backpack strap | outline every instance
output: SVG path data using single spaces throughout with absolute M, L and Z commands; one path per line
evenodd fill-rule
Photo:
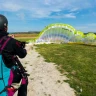
M 1 50 L 3 50 L 7 43 L 10 39 L 11 38 L 7 38 L 7 39 L 2 46 Z
M 12 37 L 5 36 L 1 38 L 0 43 L 0 54 L 5 47 L 8 42 L 11 38 Z
M 7 36 L 5 36 L 1 38 L 0 41 L 0 54 L 2 51 L 5 47 L 8 42 L 11 38 Z M 2 80 L 4 84 L 5 88 L 0 92 L 0 94 L 5 91 L 7 90 L 5 90 L 6 88 L 5 83 L 3 77 L 3 68 L 2 67 L 3 67 L 1 63 L 1 69 L 2 78 L 0 78 L 0 80 Z

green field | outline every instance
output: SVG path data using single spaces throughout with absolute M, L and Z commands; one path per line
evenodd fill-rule
M 25 33 L 15 33 L 17 34 L 13 34 L 15 39 L 16 39 L 20 41 L 29 42 L 30 41 L 34 42 L 37 37 L 38 37 L 39 33 L 29 33 L 31 34 Z M 10 35 L 12 35 L 11 33 Z
M 41 45 L 37 45 L 37 49 L 36 50 L 42 55 L 43 55 L 47 62 L 53 62 L 58 65 L 58 70 L 63 74 L 67 73 L 66 74 L 66 76 L 70 79 L 65 81 L 68 82 L 69 82 L 71 87 L 73 87 L 76 91 L 76 95 L 79 96 L 96 96 L 96 47 L 94 46 L 81 45 L 75 44 L 52 44 L 46 45 L 48 44 L 45 44 Z M 54 75 L 56 75 L 55 73 Z

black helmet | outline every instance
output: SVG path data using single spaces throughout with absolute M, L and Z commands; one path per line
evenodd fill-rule
M 6 17 L 5 16 L 0 14 L 0 30 L 5 31 L 6 31 L 7 25 L 8 25 L 8 21 Z

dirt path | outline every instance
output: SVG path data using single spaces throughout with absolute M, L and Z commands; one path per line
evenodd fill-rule
M 66 77 L 62 76 L 61 76 L 60 72 L 56 69 L 56 65 L 52 64 L 54 63 L 49 63 L 45 62 L 42 56 L 37 53 L 35 49 L 31 50 L 30 45 L 27 45 L 28 54 L 25 58 L 20 60 L 25 67 L 26 65 L 26 68 L 30 74 L 29 79 L 28 92 L 28 96 L 75 96 L 74 91 L 72 88 L 70 88 L 69 84 L 64 82 L 65 79 L 66 81 Z

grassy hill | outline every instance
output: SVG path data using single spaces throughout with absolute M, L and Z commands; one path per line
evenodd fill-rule
M 96 47 L 94 46 L 79 45 L 75 44 L 52 44 L 48 45 L 44 44 L 45 45 L 38 45 L 37 47 L 37 51 L 42 55 L 43 55 L 47 62 L 53 62 L 57 64 L 58 65 L 58 69 L 62 74 L 66 74 L 66 76 L 70 79 L 65 82 L 69 82 L 71 87 L 73 87 L 76 91 L 77 96 L 96 96 Z M 56 75 L 55 73 L 54 75 Z

